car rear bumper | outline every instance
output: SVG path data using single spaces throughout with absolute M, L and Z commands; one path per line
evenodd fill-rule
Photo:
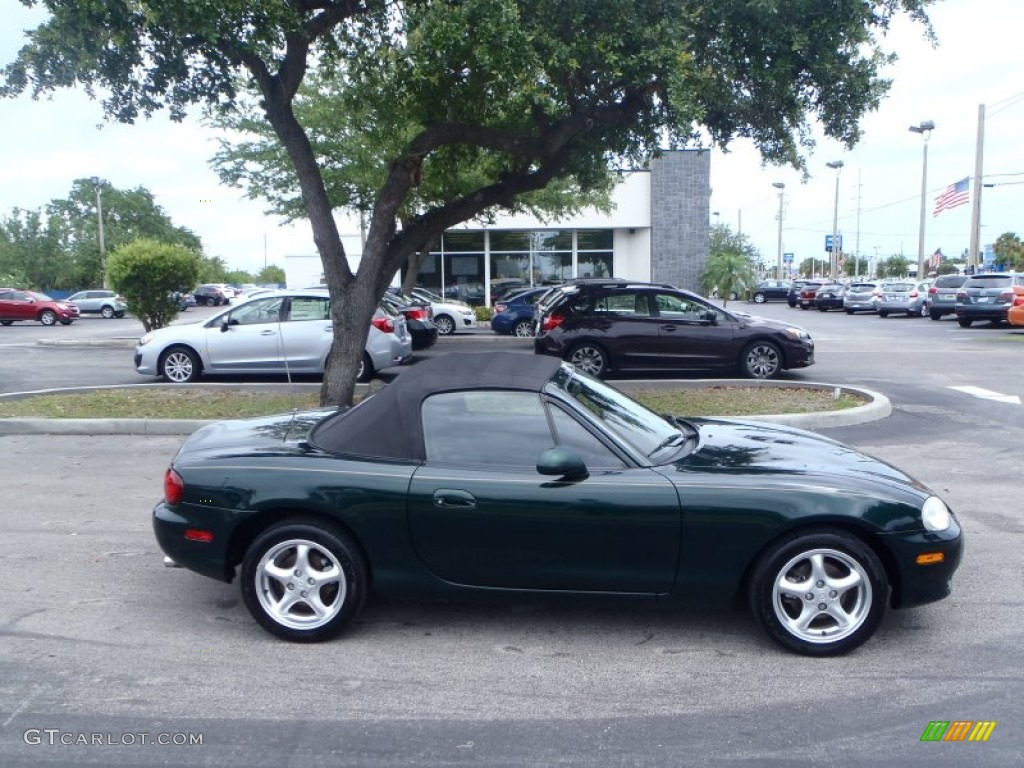
M 1009 304 L 955 304 L 955 313 L 958 318 L 977 320 L 1006 320 Z
M 234 577 L 234 569 L 228 560 L 229 533 L 221 528 L 211 528 L 210 509 L 192 511 L 189 505 L 183 504 L 171 509 L 163 500 L 153 508 L 153 526 L 155 537 L 162 551 L 177 564 L 202 575 L 222 581 L 230 582 Z M 186 537 L 186 531 L 203 531 L 212 534 L 211 541 L 197 541 Z

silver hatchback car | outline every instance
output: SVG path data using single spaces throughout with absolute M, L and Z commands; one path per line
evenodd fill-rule
M 931 280 L 917 282 L 910 280 L 886 282 L 881 285 L 877 311 L 880 317 L 884 318 L 891 314 L 904 314 L 908 316 L 921 317 L 927 316 L 928 312 L 927 298 Z
M 206 321 L 169 326 L 144 334 L 136 347 L 134 361 L 137 372 L 143 375 L 160 376 L 173 383 L 193 382 L 202 374 L 251 374 L 284 373 L 322 374 L 333 339 L 329 297 L 322 291 L 281 291 L 225 309 Z M 372 321 L 358 375 L 358 381 L 368 381 L 379 370 L 407 362 L 412 356 L 412 342 L 403 316 L 378 309 Z
M 855 282 L 848 285 L 844 300 L 844 311 L 849 315 L 859 312 L 876 312 L 880 298 L 879 284 L 875 282 Z
M 93 289 L 78 292 L 70 296 L 67 301 L 77 304 L 81 314 L 94 313 L 98 314 L 107 319 L 124 317 L 127 309 L 127 302 L 125 298 L 111 290 Z

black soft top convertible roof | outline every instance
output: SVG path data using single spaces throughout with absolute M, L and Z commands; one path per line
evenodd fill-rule
M 316 426 L 309 436 L 313 446 L 328 452 L 386 459 L 424 461 L 420 408 L 424 399 L 438 392 L 461 390 L 494 389 L 540 392 L 561 364 L 558 358 L 509 352 L 453 353 L 420 361 L 406 369 L 378 393 L 354 408 L 329 417 Z

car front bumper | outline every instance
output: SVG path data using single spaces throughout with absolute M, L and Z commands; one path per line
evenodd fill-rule
M 955 515 L 947 531 L 937 532 L 918 531 L 880 534 L 880 539 L 892 560 L 887 564 L 893 571 L 892 608 L 904 608 L 936 601 L 949 596 L 952 590 L 952 578 L 962 559 L 964 544 L 964 535 Z M 942 561 L 919 565 L 917 557 L 925 555 L 942 554 Z

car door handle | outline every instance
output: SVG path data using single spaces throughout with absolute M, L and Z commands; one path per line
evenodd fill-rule
M 673 332 L 677 330 L 677 326 L 673 325 L 666 324 L 659 327 L 662 331 Z
M 441 508 L 448 508 L 471 509 L 476 507 L 476 500 L 474 496 L 467 491 L 450 489 L 438 489 L 433 493 L 434 505 Z
M 260 335 L 263 336 L 275 335 L 276 332 L 273 330 L 267 329 L 262 331 L 261 331 Z

